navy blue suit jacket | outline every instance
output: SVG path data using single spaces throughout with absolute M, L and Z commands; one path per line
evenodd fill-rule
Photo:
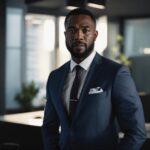
M 79 99 L 79 103 L 74 119 L 70 125 L 68 118 L 67 113 L 63 105 L 62 98 L 62 92 L 65 80 L 69 71 L 70 62 L 68 62 L 58 69 L 52 72 L 49 77 L 47 84 L 47 101 L 45 109 L 44 118 L 42 129 L 43 140 L 44 144 L 45 150 L 140 150 L 141 147 L 146 138 L 146 133 L 145 129 L 143 111 L 141 103 L 133 81 L 127 68 L 124 66 L 107 59 L 103 57 L 98 54 L 97 53 L 92 63 L 84 85 Z M 89 94 L 90 88 L 102 87 L 103 91 L 102 93 Z M 116 120 L 118 122 L 120 130 L 124 133 L 124 137 L 120 139 L 118 137 L 118 130 Z M 61 127 L 61 131 L 59 133 L 59 127 Z

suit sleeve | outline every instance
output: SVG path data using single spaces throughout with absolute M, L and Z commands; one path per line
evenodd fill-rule
M 115 110 L 117 118 L 121 131 L 122 132 L 124 133 L 124 137 L 120 140 L 117 150 L 140 150 L 143 144 L 146 139 L 146 134 L 145 123 L 142 105 L 131 76 L 127 67 L 124 66 L 120 68 L 116 76 L 113 87 L 113 101 L 115 106 Z
M 59 145 L 58 147 L 59 135 L 59 120 L 52 101 L 50 92 L 51 80 L 50 82 L 51 75 L 48 80 L 46 90 L 46 94 L 47 100 L 44 112 L 44 116 L 42 128 L 42 136 L 43 140 L 44 150 L 60 150 Z

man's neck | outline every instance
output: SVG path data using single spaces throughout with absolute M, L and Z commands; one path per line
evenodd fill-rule
M 79 64 L 83 61 L 89 56 L 90 56 L 93 51 L 91 51 L 87 56 L 80 58 L 76 58 L 72 56 L 72 59 L 78 64 Z

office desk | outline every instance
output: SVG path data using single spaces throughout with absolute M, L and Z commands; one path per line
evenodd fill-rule
M 0 144 L 9 142 L 14 143 L 16 143 L 20 145 L 20 149 L 23 150 L 43 150 L 42 140 L 41 133 L 41 128 L 43 115 L 43 111 L 37 111 L 35 112 L 22 113 L 16 114 L 12 114 L 8 115 L 0 116 Z
M 42 111 L 37 111 L 33 112 L 28 112 L 24 113 L 12 114 L 1 116 L 0 117 L 0 121 L 2 121 L 10 123 L 15 123 L 25 125 L 40 127 L 42 125 L 43 115 L 44 112 Z

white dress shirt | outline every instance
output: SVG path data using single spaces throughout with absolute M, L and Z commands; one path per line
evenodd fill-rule
M 83 69 L 81 77 L 82 79 L 78 94 L 78 99 L 80 95 L 84 84 L 85 80 L 91 64 L 95 56 L 96 52 L 97 51 L 93 51 L 90 55 L 79 64 L 78 64 L 74 61 L 72 60 L 74 59 L 71 59 L 70 64 L 70 70 L 66 79 L 65 82 L 62 94 L 62 98 L 64 105 L 67 110 L 67 112 L 69 112 L 69 108 L 70 94 L 74 79 L 76 74 L 76 70 L 74 69 L 76 65 L 80 65 Z

